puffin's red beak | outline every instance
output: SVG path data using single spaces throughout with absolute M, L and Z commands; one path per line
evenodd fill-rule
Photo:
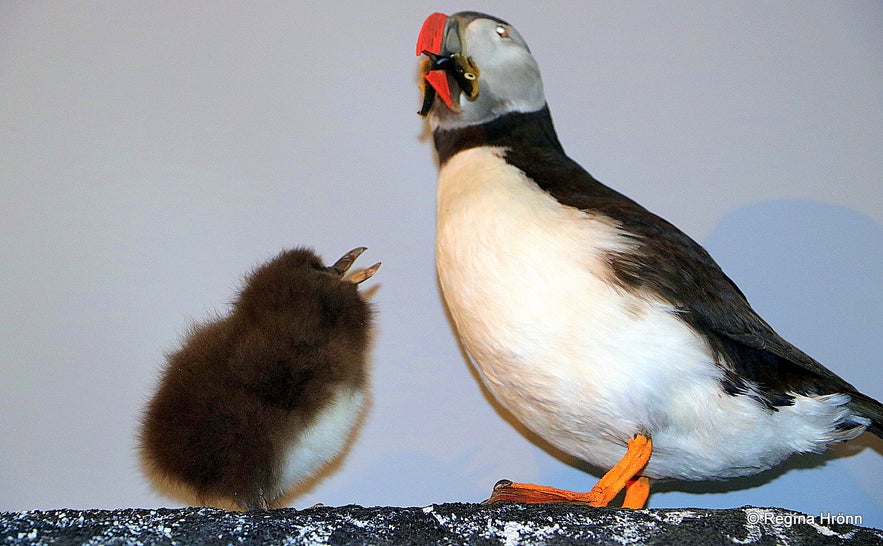
M 424 22 L 417 40 L 416 49 L 416 55 L 419 56 L 427 52 L 437 55 L 441 53 L 443 45 L 448 18 L 445 14 L 437 12 L 430 15 Z M 431 70 L 425 69 L 424 78 L 425 84 L 431 86 L 436 94 L 440 97 L 447 107 L 452 107 L 453 103 L 452 94 L 449 87 L 447 75 L 444 70 Z
M 435 54 L 440 54 L 443 45 L 445 29 L 448 17 L 444 13 L 436 12 L 427 17 L 422 26 L 418 39 L 416 47 L 416 56 L 421 55 L 425 50 Z

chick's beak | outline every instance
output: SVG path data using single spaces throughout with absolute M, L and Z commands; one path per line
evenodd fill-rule
M 424 95 L 423 106 L 419 112 L 421 116 L 427 115 L 437 95 L 451 111 L 457 111 L 454 99 L 454 92 L 462 92 L 470 99 L 477 98 L 479 89 L 478 82 L 479 71 L 470 58 L 465 55 L 463 46 L 462 27 L 459 19 L 436 12 L 429 16 L 424 22 L 417 40 L 416 54 L 426 56 L 421 62 L 423 74 L 423 87 Z M 452 83 L 457 87 L 453 92 L 451 88 Z
M 358 247 L 345 254 L 332 265 L 328 268 L 341 278 L 346 274 L 355 261 L 366 249 L 365 247 Z M 354 284 L 359 284 L 372 277 L 382 264 L 378 262 L 370 267 L 357 271 L 350 275 L 348 281 Z

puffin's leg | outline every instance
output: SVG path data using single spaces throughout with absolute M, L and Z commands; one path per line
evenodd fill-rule
M 639 434 L 629 441 L 626 454 L 614 467 L 603 476 L 590 492 L 586 493 L 568 491 L 540 485 L 516 483 L 504 479 L 495 485 L 491 497 L 485 502 L 492 503 L 506 501 L 529 503 L 568 502 L 575 503 L 587 503 L 593 506 L 605 506 L 624 488 L 628 487 L 624 507 L 633 508 L 644 505 L 649 494 L 649 480 L 639 475 L 649 460 L 652 453 L 652 442 L 648 437 Z M 628 493 L 634 487 L 634 492 Z
M 628 481 L 625 487 L 626 491 L 622 506 L 623 508 L 642 509 L 646 504 L 650 491 L 650 484 L 649 479 L 643 476 L 638 476 Z
M 588 494 L 591 498 L 588 502 L 593 506 L 606 506 L 624 488 L 628 485 L 629 481 L 638 476 L 647 464 L 652 453 L 652 443 L 649 437 L 639 434 L 628 442 L 627 452 L 619 462 L 609 471 L 604 475 Z M 646 494 L 649 495 L 649 479 L 646 483 Z

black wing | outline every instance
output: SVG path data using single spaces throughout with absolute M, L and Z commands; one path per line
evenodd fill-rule
M 855 388 L 783 338 L 752 309 L 743 293 L 721 269 L 705 249 L 673 225 L 621 194 L 602 184 L 556 147 L 529 147 L 510 151 L 505 158 L 561 203 L 590 213 L 614 218 L 628 237 L 634 238 L 635 246 L 632 251 L 612 254 L 607 258 L 621 287 L 634 291 L 644 290 L 662 297 L 680 311 L 679 317 L 704 335 L 718 355 L 725 374 L 724 387 L 731 393 L 751 393 L 769 407 L 789 405 L 794 398 L 787 393 L 814 394 L 848 393 L 858 394 Z
M 536 112 L 507 114 L 485 124 L 446 131 L 438 130 L 433 134 L 440 165 L 461 151 L 478 146 L 497 146 L 504 149 L 507 162 L 521 170 L 541 188 L 561 203 L 589 213 L 607 216 L 618 222 L 624 233 L 635 240 L 634 251 L 610 254 L 608 259 L 617 280 L 624 289 L 652 293 L 668 301 L 678 310 L 680 318 L 705 336 L 724 373 L 723 388 L 731 394 L 747 394 L 771 409 L 793 403 L 793 393 L 816 395 L 847 393 L 853 398 L 848 406 L 858 414 L 872 419 L 871 431 L 880 436 L 883 428 L 883 405 L 860 393 L 851 385 L 778 335 L 750 306 L 745 296 L 702 247 L 679 229 L 618 192 L 602 184 L 566 155 L 556 135 L 548 107 Z M 857 424 L 845 421 L 841 426 L 848 428 Z

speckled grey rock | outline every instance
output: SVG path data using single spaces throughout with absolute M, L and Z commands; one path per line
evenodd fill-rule
M 505 544 L 713 544 L 883 544 L 883 531 L 828 521 L 776 508 L 744 508 L 725 510 L 687 509 L 657 509 L 636 511 L 557 504 L 549 505 L 520 505 L 442 504 L 418 508 L 344 506 L 339 508 L 317 507 L 303 510 L 283 509 L 257 513 L 239 513 L 207 508 L 92 510 L 59 510 L 0 513 L 0 545 L 37 544 L 159 544 L 208 545 L 235 544 L 336 545 L 393 544 L 397 545 L 464 544 L 484 545 Z

